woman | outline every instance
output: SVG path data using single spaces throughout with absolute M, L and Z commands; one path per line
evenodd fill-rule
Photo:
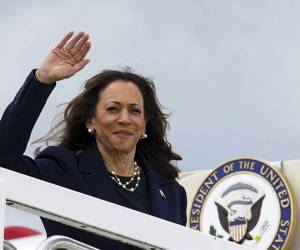
M 81 32 L 74 36 L 70 31 L 49 54 L 37 70 L 33 70 L 28 77 L 12 103 L 6 109 L 0 123 L 0 166 L 102 199 L 183 225 L 186 225 L 186 195 L 184 189 L 174 180 L 178 175 L 178 170 L 170 162 L 181 158 L 172 151 L 165 134 L 168 125 L 165 114 L 161 110 L 156 98 L 154 84 L 144 77 L 128 72 L 108 70 L 93 77 L 86 82 L 84 91 L 70 102 L 64 114 L 63 129 L 44 140 L 59 139 L 58 145 L 48 147 L 40 153 L 33 159 L 23 155 L 34 125 L 56 82 L 72 76 L 82 69 L 88 64 L 89 60 L 85 58 L 90 48 L 87 34 Z M 42 218 L 48 236 L 55 235 L 65 235 L 101 249 L 134 249 L 133 247 L 116 242 Z

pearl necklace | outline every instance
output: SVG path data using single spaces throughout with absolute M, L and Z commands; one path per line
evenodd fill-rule
M 137 188 L 139 184 L 141 178 L 140 177 L 140 167 L 136 164 L 138 163 L 134 162 L 134 172 L 132 177 L 127 182 L 123 183 L 118 176 L 117 176 L 115 171 L 111 171 L 111 174 L 114 176 L 111 176 L 112 180 L 116 183 L 121 187 L 126 190 L 130 192 L 134 192 Z M 128 185 L 135 180 L 136 178 L 136 185 L 135 183 L 134 187 L 129 188 Z

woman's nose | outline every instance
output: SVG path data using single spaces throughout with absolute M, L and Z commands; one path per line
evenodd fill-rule
M 130 115 L 128 111 L 129 110 L 122 110 L 122 112 L 120 114 L 119 121 L 120 123 L 129 124 L 131 123 Z

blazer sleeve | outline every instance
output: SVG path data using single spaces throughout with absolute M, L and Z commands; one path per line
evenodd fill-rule
M 23 155 L 25 151 L 33 128 L 48 98 L 55 86 L 55 84 L 49 85 L 38 82 L 35 77 L 35 71 L 33 69 L 16 95 L 13 101 L 9 105 L 4 112 L 0 122 L 0 166 L 6 168 L 38 178 L 40 178 L 41 174 L 38 168 L 35 160 Z

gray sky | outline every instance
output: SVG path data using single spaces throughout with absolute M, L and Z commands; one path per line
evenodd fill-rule
M 233 157 L 246 156 L 258 157 L 272 161 L 300 158 L 300 31 L 300 1 L 259 0 L 243 1 L 238 0 L 152 1 L 115 0 L 111 1 L 70 1 L 31 1 L 0 1 L 0 18 L 2 66 L 0 70 L 2 77 L 2 86 L 0 94 L 0 115 L 11 100 L 32 68 L 37 67 L 48 52 L 67 31 L 87 31 L 91 35 L 92 48 L 88 57 L 92 60 L 86 69 L 73 78 L 59 83 L 49 100 L 32 134 L 32 139 L 37 139 L 49 130 L 52 120 L 56 113 L 56 106 L 69 100 L 79 92 L 83 81 L 103 69 L 130 66 L 136 72 L 152 77 L 155 81 L 161 103 L 171 112 L 169 139 L 175 151 L 181 154 L 184 160 L 177 164 L 184 171 L 213 167 Z M 33 148 L 29 147 L 26 154 L 31 154 Z

